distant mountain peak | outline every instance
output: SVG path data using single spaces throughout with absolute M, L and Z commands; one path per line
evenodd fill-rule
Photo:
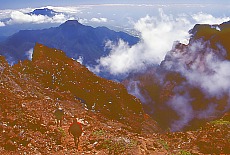
M 136 44 L 139 40 L 139 38 L 130 35 L 125 33 L 119 32 L 114 31 L 104 27 L 96 28 L 90 27 L 92 26 L 83 25 L 76 20 L 69 20 L 64 23 L 59 26 L 60 27 L 55 27 L 47 29 L 39 30 L 24 30 L 17 33 L 8 38 L 4 42 L 0 42 L 0 54 L 5 56 L 9 62 L 13 64 L 19 60 L 24 60 L 29 58 L 26 52 L 33 48 L 36 42 L 40 43 L 53 48 L 59 49 L 66 52 L 67 56 L 76 59 L 80 56 L 85 58 L 83 64 L 90 66 L 97 64 L 96 60 L 103 56 L 109 55 L 110 50 L 104 48 L 106 41 L 118 42 L 120 38 L 130 45 Z
M 63 26 L 67 26 L 65 25 L 70 26 L 76 26 L 83 25 L 77 21 L 79 20 L 67 20 L 66 22 L 60 25 L 60 27 Z
M 55 16 L 58 12 L 55 11 L 51 9 L 47 8 L 44 8 L 40 9 L 36 9 L 32 12 L 28 13 L 31 15 L 41 15 L 51 17 Z

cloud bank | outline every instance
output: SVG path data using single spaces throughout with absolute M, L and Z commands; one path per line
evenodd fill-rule
M 51 17 L 44 15 L 29 14 L 34 10 L 37 9 L 44 9 L 42 8 L 27 8 L 15 10 L 0 10 L 0 26 L 4 26 L 18 24 L 29 24 L 27 23 L 35 24 L 54 23 L 60 24 L 66 22 L 64 21 L 78 19 L 77 16 L 85 7 L 80 7 L 82 8 L 76 7 L 61 7 L 47 6 L 43 8 L 47 8 L 50 9 L 56 12 L 54 15 L 54 16 Z
M 226 54 L 226 50 L 222 46 L 218 45 L 216 50 L 212 49 L 209 42 L 205 42 L 201 40 L 197 40 L 197 41 L 190 44 L 187 48 L 183 49 L 179 49 L 174 47 L 167 55 L 167 60 L 163 62 L 163 67 L 167 70 L 178 72 L 187 80 L 180 85 L 174 88 L 174 94 L 172 98 L 167 104 L 176 111 L 180 118 L 171 124 L 171 128 L 174 132 L 183 129 L 193 119 L 208 119 L 217 116 L 218 114 L 222 114 L 230 109 L 230 69 L 230 61 L 225 59 Z M 200 101 L 195 97 L 192 98 L 189 91 L 192 87 L 199 88 L 203 97 L 203 100 Z M 194 110 L 191 105 L 200 104 L 201 107 L 207 107 L 203 109 L 198 109 Z M 220 100 L 224 100 L 227 98 L 223 105 Z M 184 96 L 181 92 L 186 92 Z M 220 104 L 222 104 L 220 109 Z
M 67 20 L 73 19 L 73 17 L 71 17 L 67 16 L 62 13 L 57 14 L 52 17 L 49 17 L 45 15 L 37 15 L 31 14 L 31 15 L 18 11 L 13 11 L 10 16 L 10 20 L 6 23 L 10 25 L 15 24 L 19 24 L 30 23 L 34 24 L 49 23 L 62 23 L 66 21 Z
M 71 7 L 70 6 L 68 7 L 62 7 L 50 6 L 46 6 L 46 8 L 54 10 L 54 11 L 66 14 L 70 14 L 68 15 L 73 14 L 77 14 L 82 12 L 82 10 L 87 8 L 89 7 L 73 7 L 75 6 Z
M 107 22 L 109 20 L 106 18 L 92 18 L 90 21 L 92 22 L 103 23 Z
M 188 122 L 192 120 L 194 117 L 194 111 L 192 107 L 191 102 L 193 100 L 187 92 L 186 94 L 180 95 L 182 94 L 177 94 L 173 96 L 167 104 L 175 111 L 177 112 L 177 113 L 180 117 L 180 119 L 176 120 L 173 121 L 170 127 L 172 131 L 180 131 L 184 126 L 188 124 Z
M 174 41 L 179 40 L 183 42 L 189 38 L 188 29 L 192 27 L 191 23 L 185 18 L 175 18 L 170 15 L 165 14 L 162 9 L 159 9 L 160 18 L 153 17 L 147 16 L 138 20 L 138 22 L 134 24 L 134 29 L 139 32 L 141 40 L 139 43 L 131 47 L 128 44 L 121 40 L 116 44 L 109 41 L 106 45 L 107 48 L 111 49 L 109 56 L 103 57 L 98 60 L 99 64 L 96 68 L 95 71 L 105 70 L 114 75 L 121 74 L 127 74 L 134 71 L 139 71 L 145 69 L 146 66 L 154 64 L 159 64 L 163 60 L 165 55 L 172 47 Z
M 176 50 L 178 49 L 173 49 L 174 52 L 170 52 L 169 55 L 172 59 L 171 61 L 165 62 L 168 70 L 173 70 L 179 72 L 186 77 L 186 78 L 191 85 L 199 87 L 208 95 L 211 97 L 220 97 L 220 94 L 228 94 L 229 96 L 230 90 L 230 70 L 227 68 L 230 68 L 230 61 L 224 59 L 225 54 L 226 56 L 226 51 L 223 47 L 219 45 L 217 50 L 211 49 L 211 46 L 209 42 L 203 42 L 201 39 L 189 45 L 188 49 L 185 51 Z
M 98 60 L 98 65 L 94 69 L 90 68 L 94 73 L 107 72 L 113 75 L 127 75 L 132 72 L 138 72 L 145 69 L 149 66 L 159 64 L 164 58 L 167 52 L 171 50 L 175 41 L 178 41 L 182 43 L 187 44 L 190 36 L 188 32 L 194 25 L 194 21 L 195 23 L 218 24 L 230 20 L 230 17 L 215 17 L 210 14 L 200 12 L 191 15 L 185 14 L 180 14 L 176 16 L 169 14 L 169 15 L 164 13 L 163 9 L 158 9 L 159 17 L 152 17 L 148 15 L 140 19 L 133 24 L 134 29 L 138 34 L 141 40 L 139 43 L 131 47 L 127 43 L 120 39 L 118 43 L 115 43 L 108 41 L 105 46 L 107 48 L 111 51 L 108 56 L 102 57 Z
M 222 23 L 230 20 L 230 17 L 214 17 L 213 15 L 201 12 L 195 14 L 193 14 L 192 17 L 195 21 L 196 23 L 201 24 L 208 24 L 212 25 L 216 24 L 220 24 Z
M 181 130 L 186 126 L 194 119 L 209 119 L 225 112 L 230 109 L 230 69 L 230 62 L 224 59 L 226 52 L 219 44 L 216 50 L 210 48 L 210 43 L 200 40 L 188 45 L 188 48 L 184 49 L 176 49 L 174 45 L 180 43 L 187 43 L 189 36 L 188 32 L 193 26 L 193 19 L 197 22 L 203 21 L 203 23 L 214 24 L 225 22 L 230 19 L 225 17 L 221 18 L 217 18 L 209 14 L 199 13 L 191 15 L 193 16 L 184 15 L 178 16 L 166 15 L 160 8 L 159 13 L 159 18 L 147 16 L 138 20 L 134 25 L 135 30 L 139 33 L 141 40 L 137 45 L 130 46 L 125 42 L 121 40 L 117 43 L 115 43 L 108 41 L 106 44 L 106 48 L 112 49 L 109 55 L 101 58 L 98 61 L 99 65 L 94 68 L 94 71 L 99 73 L 106 71 L 113 75 L 127 75 L 130 73 L 136 73 L 141 72 L 153 65 L 159 65 L 164 60 L 166 55 L 171 57 L 164 64 L 165 69 L 179 73 L 187 80 L 173 89 L 173 96 L 165 103 L 160 103 L 161 108 L 165 106 L 169 107 L 178 114 L 179 119 L 173 120 L 170 127 L 172 131 L 177 131 Z M 141 81 L 131 79 L 127 87 L 129 93 L 134 95 L 140 99 L 145 104 L 147 99 L 147 104 L 151 102 L 152 105 L 146 105 L 147 108 L 154 108 L 157 103 L 153 101 L 148 101 L 152 98 L 146 94 L 142 88 L 140 90 Z M 201 91 L 203 103 L 189 93 L 189 89 L 191 90 L 195 88 Z M 225 108 L 220 110 L 220 104 L 219 100 L 221 100 L 227 96 L 227 104 L 222 106 Z M 202 108 L 198 109 L 193 108 L 199 103 Z M 164 75 L 155 75 L 159 78 L 164 79 Z M 154 113 L 155 109 L 151 110 L 148 109 L 149 111 Z
M 164 126 L 170 127 L 171 131 L 180 131 L 187 127 L 191 127 L 191 121 L 196 126 L 199 121 L 204 122 L 204 120 L 211 120 L 220 116 L 230 110 L 230 65 L 230 61 L 226 59 L 226 50 L 221 45 L 217 45 L 217 49 L 212 49 L 210 43 L 202 40 L 197 40 L 186 46 L 181 44 L 175 43 L 172 50 L 168 52 L 164 60 L 159 67 L 152 70 L 152 68 L 143 74 L 135 75 L 128 78 L 128 83 L 125 83 L 129 93 L 139 98 L 142 101 L 145 111 L 156 119 L 164 117 L 164 120 L 159 119 L 159 123 Z M 177 116 L 179 117 L 173 118 L 172 116 Z M 170 113 L 167 115 L 164 113 Z

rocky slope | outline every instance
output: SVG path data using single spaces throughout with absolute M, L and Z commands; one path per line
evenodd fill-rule
M 136 98 L 128 94 L 124 86 L 118 83 L 101 78 L 97 76 L 92 73 L 85 67 L 81 65 L 74 60 L 67 57 L 64 52 L 55 49 L 51 49 L 47 47 L 37 43 L 34 49 L 33 57 L 32 61 L 28 61 L 20 62 L 12 68 L 19 73 L 28 76 L 38 83 L 41 84 L 44 89 L 53 90 L 60 92 L 63 94 L 70 94 L 71 96 L 67 98 L 80 101 L 87 109 L 102 113 L 106 116 L 129 124 L 135 129 L 139 130 L 143 115 L 142 107 L 140 101 Z M 63 99 L 61 95 L 57 96 L 53 95 L 57 102 Z M 135 122 L 133 120 L 129 120 L 130 117 L 137 118 Z
M 139 100 L 133 96 L 129 95 L 125 89 L 121 84 L 98 77 L 74 60 L 68 58 L 61 50 L 52 49 L 40 44 L 35 44 L 33 56 L 33 60 L 20 62 L 12 67 L 8 65 L 4 57 L 0 56 L 0 72 L 1 76 L 0 91 L 0 154 L 131 154 L 135 155 L 150 154 L 195 154 L 214 153 L 218 154 L 223 153 L 230 153 L 229 147 L 230 125 L 229 115 L 226 114 L 221 120 L 211 122 L 196 131 L 169 133 L 171 132 L 163 133 L 154 120 L 143 112 L 141 104 Z M 79 148 L 74 147 L 73 138 L 68 133 L 68 129 L 73 117 L 79 118 L 83 124 L 83 134 L 80 138 Z M 65 111 L 64 119 L 62 127 L 56 127 L 53 112 L 58 107 L 62 107 Z
M 75 116 L 84 119 L 87 127 L 92 133 L 96 127 L 101 128 L 104 126 L 108 129 L 113 130 L 107 123 L 117 124 L 116 130 L 123 130 L 126 132 L 140 133 L 145 120 L 144 115 L 140 101 L 136 98 L 128 94 L 124 86 L 115 82 L 100 78 L 89 71 L 83 66 L 74 60 L 69 58 L 61 51 L 49 48 L 40 44 L 35 44 L 33 56 L 33 61 L 28 61 L 20 62 L 13 67 L 9 66 L 4 57 L 1 57 L 1 85 L 0 89 L 1 101 L 1 145 L 7 150 L 19 150 L 32 145 L 36 149 L 37 145 L 46 152 L 50 149 L 55 149 L 52 143 L 60 144 L 60 137 L 59 133 L 66 134 L 68 124 L 71 123 L 71 118 Z M 61 128 L 54 128 L 53 112 L 59 105 L 65 109 L 66 115 L 63 129 Z M 145 124 L 146 128 L 154 128 L 159 129 L 155 124 L 151 125 Z

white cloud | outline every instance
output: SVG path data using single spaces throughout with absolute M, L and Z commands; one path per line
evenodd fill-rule
M 193 118 L 204 119 L 210 119 L 210 116 L 214 117 L 218 114 L 224 113 L 230 109 L 230 69 L 230 61 L 225 59 L 226 51 L 219 44 L 215 50 L 210 48 L 210 42 L 204 42 L 201 40 L 199 40 L 190 44 L 185 49 L 179 48 L 175 48 L 167 54 L 167 61 L 164 61 L 163 65 L 167 70 L 179 72 L 186 80 L 181 85 L 177 86 L 179 89 L 174 89 L 174 95 L 169 101 L 168 105 L 174 109 L 181 118 L 175 121 L 171 125 L 172 130 L 176 131 L 181 129 L 190 122 Z M 207 107 L 197 110 L 191 108 L 191 102 L 193 99 L 190 99 L 189 95 L 188 86 L 199 88 L 202 92 L 205 99 L 210 99 L 209 103 L 204 103 L 208 101 L 197 103 L 202 104 Z M 227 101 L 222 106 L 223 109 L 218 108 L 221 99 Z M 181 92 L 186 92 L 187 95 L 181 95 Z M 194 97 L 194 101 L 198 99 Z
M 75 20 L 75 17 L 69 17 L 61 13 L 62 14 L 57 14 L 53 17 L 52 18 L 48 18 L 50 19 L 50 23 L 63 23 L 68 20 Z
M 196 118 L 202 119 L 206 118 L 204 119 L 209 119 L 211 115 L 212 116 L 215 116 L 217 105 L 218 104 L 211 103 L 210 102 L 208 106 L 205 110 L 199 111 L 198 111 L 193 115 L 197 117 Z
M 229 96 L 230 90 L 230 69 L 229 71 L 230 65 L 230 61 L 227 60 L 223 60 L 222 56 L 225 56 L 226 52 L 219 44 L 218 50 L 211 49 L 208 42 L 197 41 L 189 45 L 188 49 L 184 51 L 173 49 L 173 52 L 169 52 L 170 60 L 165 62 L 165 67 L 171 70 L 179 71 L 183 76 L 185 76 L 188 81 L 191 85 L 196 86 L 202 89 L 204 93 L 210 96 L 220 97 L 223 95 L 228 94 Z
M 147 16 L 139 20 L 134 25 L 135 30 L 140 33 L 141 41 L 137 44 L 131 47 L 128 46 L 128 44 L 121 40 L 118 43 L 118 45 L 112 44 L 114 43 L 108 42 L 107 45 L 111 48 L 111 52 L 108 57 L 103 57 L 99 59 L 99 66 L 97 66 L 97 70 L 99 68 L 104 69 L 115 75 L 128 73 L 134 71 L 139 71 L 143 69 L 147 66 L 153 64 L 159 64 L 164 58 L 166 54 L 172 47 L 174 41 L 179 40 L 183 41 L 189 37 L 188 31 L 192 26 L 189 21 L 184 18 L 174 18 L 170 15 L 166 15 L 160 8 L 159 12 L 160 14 L 160 18 L 158 18 Z
M 6 10 L 0 10 L 0 20 L 7 19 L 5 18 L 10 18 L 10 13 L 11 15 L 12 10 L 8 10 L 10 9 Z
M 222 23 L 230 20 L 230 17 L 214 17 L 213 15 L 201 12 L 198 13 L 193 15 L 192 16 L 192 17 L 195 21 L 196 23 L 201 24 L 212 24 L 210 25 L 216 24 L 220 24 Z
M 33 50 L 33 48 L 32 48 L 25 53 L 28 59 L 31 60 L 32 60 Z
M 83 64 L 84 58 L 83 56 L 79 56 L 77 60 L 75 60 L 81 64 Z
M 11 24 L 20 23 L 18 24 L 24 23 L 28 23 L 32 22 L 33 23 L 44 23 L 46 20 L 46 16 L 38 15 L 31 15 L 25 14 L 19 11 L 13 11 L 11 14 L 11 19 L 6 23 Z
M 6 24 L 18 24 L 31 23 L 35 24 L 48 23 L 62 23 L 66 21 L 67 20 L 74 19 L 74 17 L 69 17 L 65 15 L 62 13 L 57 14 L 52 17 L 50 17 L 42 15 L 33 15 L 35 14 L 30 15 L 19 11 L 13 11 L 10 16 L 10 20 L 6 22 L 8 23 Z
M 83 10 L 88 9 L 91 7 L 89 6 L 69 7 L 61 7 L 49 6 L 45 6 L 47 7 L 35 8 L 26 8 L 15 10 L 0 10 L 0 20 L 3 19 L 7 19 L 7 20 L 4 24 L 6 25 L 30 23 L 36 24 L 49 23 L 63 23 L 68 20 L 72 20 L 79 19 L 79 22 L 84 23 L 88 23 L 88 21 L 99 23 L 103 23 L 108 22 L 108 19 L 106 18 L 92 18 L 89 20 L 85 18 L 81 18 L 77 17 L 77 15 L 82 13 Z M 43 9 L 41 8 L 46 8 L 54 10 L 56 12 L 58 12 L 52 17 L 50 17 L 43 15 L 27 14 L 29 13 L 36 9 Z
M 109 20 L 106 18 L 92 18 L 90 21 L 92 22 L 103 23 L 107 22 Z
M 194 71 L 193 69 L 191 73 L 189 70 L 189 74 L 187 74 L 189 81 L 195 83 L 201 87 L 204 91 L 205 92 L 209 92 L 207 93 L 213 96 L 220 97 L 221 97 L 227 93 L 229 96 L 230 90 L 230 72 L 229 70 L 230 66 L 230 62 L 226 60 L 225 61 L 221 61 L 215 58 L 215 57 L 212 53 L 208 55 L 207 55 L 204 61 L 205 61 L 206 67 L 207 67 L 206 70 L 208 70 L 213 73 L 208 74 L 205 72 L 198 72 L 195 70 L 199 68 L 195 66 Z
M 151 101 L 151 98 L 150 100 L 147 96 L 143 96 L 141 91 L 139 87 L 140 83 L 140 81 L 139 81 L 132 80 L 128 81 L 127 89 L 130 95 L 131 94 L 135 96 L 139 99 L 140 99 L 143 104 L 148 103 L 146 102 Z
M 5 25 L 5 23 L 0 21 L 0 27 L 6 26 Z
M 85 18 L 81 18 L 77 20 L 79 21 L 78 22 L 82 24 L 84 24 L 88 23 L 88 20 Z
M 141 45 L 140 43 L 132 47 L 131 47 L 126 43 L 124 41 L 120 40 L 118 43 L 118 46 L 117 46 L 111 42 L 107 42 L 107 46 L 112 49 L 112 50 L 109 56 L 100 58 L 99 63 L 100 61 L 100 66 L 105 67 L 105 69 L 109 70 L 111 74 L 115 74 L 114 75 L 118 74 L 122 74 L 134 69 L 134 66 L 132 65 L 135 65 L 135 68 L 143 67 L 141 66 L 143 65 L 138 63 L 139 59 L 137 56 L 139 53 L 137 49 L 139 48 L 139 51 L 143 51 L 142 43 Z
M 51 9 L 57 12 L 59 12 L 69 14 L 75 14 L 79 13 L 84 9 L 89 7 L 69 7 L 71 6 L 62 7 L 48 6 L 44 7 L 50 9 Z
M 190 98 L 189 94 L 180 95 L 176 94 L 178 95 L 174 95 L 167 104 L 174 110 L 175 110 L 180 117 L 180 119 L 174 121 L 171 125 L 171 130 L 174 131 L 179 131 L 192 120 L 194 116 L 194 112 L 192 107 L 191 104 L 190 104 L 193 99 Z

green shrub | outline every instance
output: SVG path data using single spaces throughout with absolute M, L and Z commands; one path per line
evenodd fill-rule
M 96 136 L 100 136 L 105 135 L 105 131 L 103 130 L 97 130 L 92 133 L 92 134 Z
M 109 152 L 109 154 L 120 154 L 126 150 L 126 149 L 131 148 L 137 145 L 137 141 L 127 138 L 123 137 L 118 137 L 120 138 L 111 139 L 111 138 L 104 141 L 103 146 L 103 148 L 108 150 Z
M 60 136 L 65 137 L 66 135 L 65 130 L 63 128 L 59 127 L 58 128 L 58 132 L 62 135 Z
M 179 153 L 179 155 L 192 155 L 189 151 L 183 150 L 182 149 Z
M 167 151 L 169 148 L 168 143 L 165 141 L 161 139 L 157 141 L 159 142 L 157 143 L 160 143 Z
M 220 120 L 211 121 L 210 123 L 216 125 L 230 125 L 230 121 L 226 121 L 222 119 L 218 119 Z

